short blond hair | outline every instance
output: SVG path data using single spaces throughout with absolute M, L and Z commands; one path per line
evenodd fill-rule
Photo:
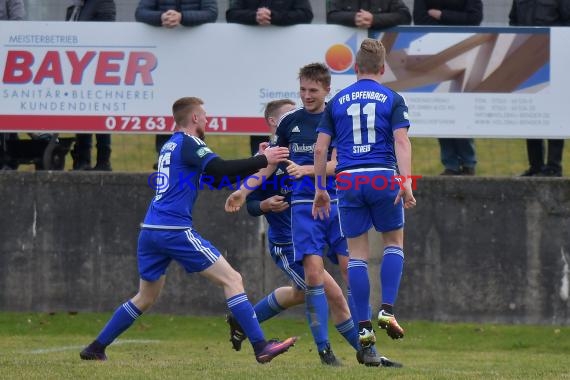
M 357 53 L 355 63 L 358 69 L 358 72 L 362 74 L 378 74 L 384 64 L 385 58 L 385 49 L 382 43 L 376 39 L 367 38 L 362 41 L 360 48 Z
M 264 117 L 266 121 L 271 117 L 274 117 L 277 111 L 282 107 L 286 105 L 290 105 L 295 106 L 295 102 L 293 100 L 289 99 L 278 99 L 280 100 L 276 100 L 268 102 L 265 108 Z
M 204 103 L 202 99 L 195 97 L 184 97 L 175 101 L 172 107 L 172 111 L 175 122 L 177 126 L 186 126 L 188 122 L 188 115 L 193 111 L 195 107 L 203 105 Z

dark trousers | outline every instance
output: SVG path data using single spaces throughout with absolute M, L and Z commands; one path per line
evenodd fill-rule
M 74 149 L 74 153 L 73 155 L 75 163 L 87 164 L 91 164 L 91 151 L 93 144 L 93 134 L 77 134 Z M 107 163 L 110 161 L 111 149 L 111 134 L 96 134 L 97 163 Z
M 7 141 L 14 140 L 18 140 L 19 138 L 17 133 L 0 133 L 0 170 L 5 169 L 18 169 L 18 163 L 14 160 L 10 158 L 8 154 Z
M 251 154 L 254 155 L 258 153 L 259 148 L 259 144 L 263 142 L 267 142 L 269 137 L 265 136 L 252 136 L 254 135 L 250 136 L 250 144 Z
M 531 171 L 538 172 L 546 168 L 560 171 L 562 168 L 561 164 L 564 144 L 564 140 L 552 139 L 547 140 L 548 148 L 547 146 L 546 163 L 545 165 L 545 145 L 544 140 L 538 139 L 529 139 L 526 141 L 527 147 L 527 151 L 530 168 Z
M 172 136 L 173 135 L 165 134 L 158 134 L 160 135 L 156 135 L 155 142 L 155 149 L 157 153 L 160 153 L 160 151 L 162 147 Z

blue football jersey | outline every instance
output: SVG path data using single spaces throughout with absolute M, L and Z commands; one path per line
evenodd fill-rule
M 318 127 L 317 131 L 329 134 L 337 143 L 337 172 L 351 168 L 370 167 L 382 167 L 396 169 L 397 163 L 395 152 L 393 132 L 399 128 L 408 128 L 410 124 L 408 117 L 408 109 L 404 99 L 401 95 L 387 87 L 373 80 L 363 79 L 358 81 L 337 93 L 328 104 Z
M 148 209 L 143 223 L 143 227 L 180 229 L 192 227 L 192 208 L 197 198 L 200 185 L 200 178 L 206 166 L 213 158 L 217 157 L 200 138 L 177 131 L 163 146 L 160 152 L 158 163 L 158 171 L 155 178 L 157 178 L 156 193 Z
M 314 165 L 314 149 L 317 137 L 317 129 L 323 113 L 316 114 L 307 112 L 304 108 L 299 108 L 285 114 L 281 119 L 276 133 L 277 137 L 277 145 L 289 148 L 290 154 L 289 159 L 299 165 Z M 300 201 L 313 201 L 315 190 L 313 177 L 303 177 L 293 182 L 292 203 Z M 332 199 L 336 197 L 336 189 L 333 176 L 327 177 L 327 189 Z M 328 153 L 328 159 L 330 160 L 332 150 L 332 146 Z
M 262 201 L 275 195 L 280 195 L 284 197 L 284 200 L 290 204 L 291 200 L 292 181 L 292 177 L 288 175 L 285 164 L 281 163 L 277 168 L 274 174 L 268 178 L 265 182 L 248 196 L 248 200 L 253 200 Z M 273 243 L 283 244 L 292 242 L 291 231 L 291 214 L 289 209 L 284 211 L 275 213 L 271 212 L 263 214 L 269 224 L 268 233 L 268 240 Z

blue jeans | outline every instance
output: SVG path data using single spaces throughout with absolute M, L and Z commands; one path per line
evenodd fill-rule
M 439 140 L 440 147 L 441 161 L 445 168 L 456 171 L 461 171 L 463 167 L 475 168 L 477 162 L 476 157 L 474 140 L 469 138 L 445 138 Z

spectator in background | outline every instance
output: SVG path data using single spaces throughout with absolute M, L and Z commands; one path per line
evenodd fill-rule
M 330 0 L 327 4 L 327 14 L 326 19 L 328 24 L 336 24 L 365 29 L 380 29 L 392 27 L 398 25 L 409 25 L 412 19 L 410 10 L 402 0 L 372 0 L 368 1 L 362 0 Z
M 483 5 L 482 0 L 414 0 L 413 19 L 415 25 L 450 25 L 477 26 L 481 24 L 483 16 Z M 445 168 L 441 175 L 475 175 L 475 170 L 477 161 L 476 157 L 475 144 L 473 138 L 439 138 L 441 161 Z
M 23 0 L 0 0 L 0 20 L 24 20 L 25 16 L 25 9 Z
M 135 12 L 135 17 L 136 21 L 145 23 L 154 26 L 161 26 L 167 28 L 173 28 L 180 25 L 188 27 L 195 26 L 216 21 L 218 14 L 217 0 L 141 0 Z
M 514 26 L 570 26 L 570 0 L 552 0 L 548 1 L 526 0 L 514 0 L 509 15 L 509 25 Z M 545 155 L 545 145 L 543 140 L 539 139 L 527 139 L 526 144 L 529 164 L 529 168 L 521 176 L 547 176 L 562 177 L 562 160 L 564 140 L 560 139 L 548 139 L 548 149 L 546 163 L 544 163 Z
M 283 26 L 287 26 L 306 23 L 311 23 L 313 16 L 312 8 L 308 0 L 284 0 L 280 1 L 260 0 L 230 0 L 228 8 L 226 12 L 226 19 L 228 23 L 236 23 L 248 25 L 255 25 L 266 26 L 270 25 Z
M 23 0 L 0 0 L 0 20 L 23 20 L 25 17 L 25 9 Z M 7 141 L 12 140 L 18 140 L 18 133 L 0 133 L 0 170 L 16 170 L 19 165 L 7 156 Z
M 169 28 L 174 28 L 180 25 L 187 27 L 197 26 L 202 24 L 215 22 L 217 18 L 218 14 L 217 0 L 141 0 L 138 5 L 135 12 L 135 21 L 142 22 L 154 26 Z M 170 134 L 159 135 L 155 137 L 155 149 L 158 154 L 165 142 L 169 140 Z M 156 162 L 153 167 L 157 169 Z
M 284 0 L 280 1 L 262 0 L 229 0 L 229 6 L 226 12 L 226 19 L 228 23 L 237 23 L 247 25 L 252 25 L 267 26 L 271 25 L 282 26 L 289 26 L 297 24 L 306 24 L 311 23 L 313 16 L 312 8 L 309 0 Z M 259 144 L 266 141 L 266 136 L 252 136 L 250 138 L 250 148 L 252 155 L 258 151 Z
M 92 134 L 77 134 L 73 151 L 71 153 L 73 160 L 73 170 L 85 170 L 112 171 L 110 160 L 111 152 L 111 134 L 96 134 L 97 154 L 95 167 L 91 167 L 91 151 L 93 138 Z M 67 8 L 67 21 L 107 21 L 111 22 L 116 20 L 116 6 L 114 0 L 73 0 L 73 5 Z

